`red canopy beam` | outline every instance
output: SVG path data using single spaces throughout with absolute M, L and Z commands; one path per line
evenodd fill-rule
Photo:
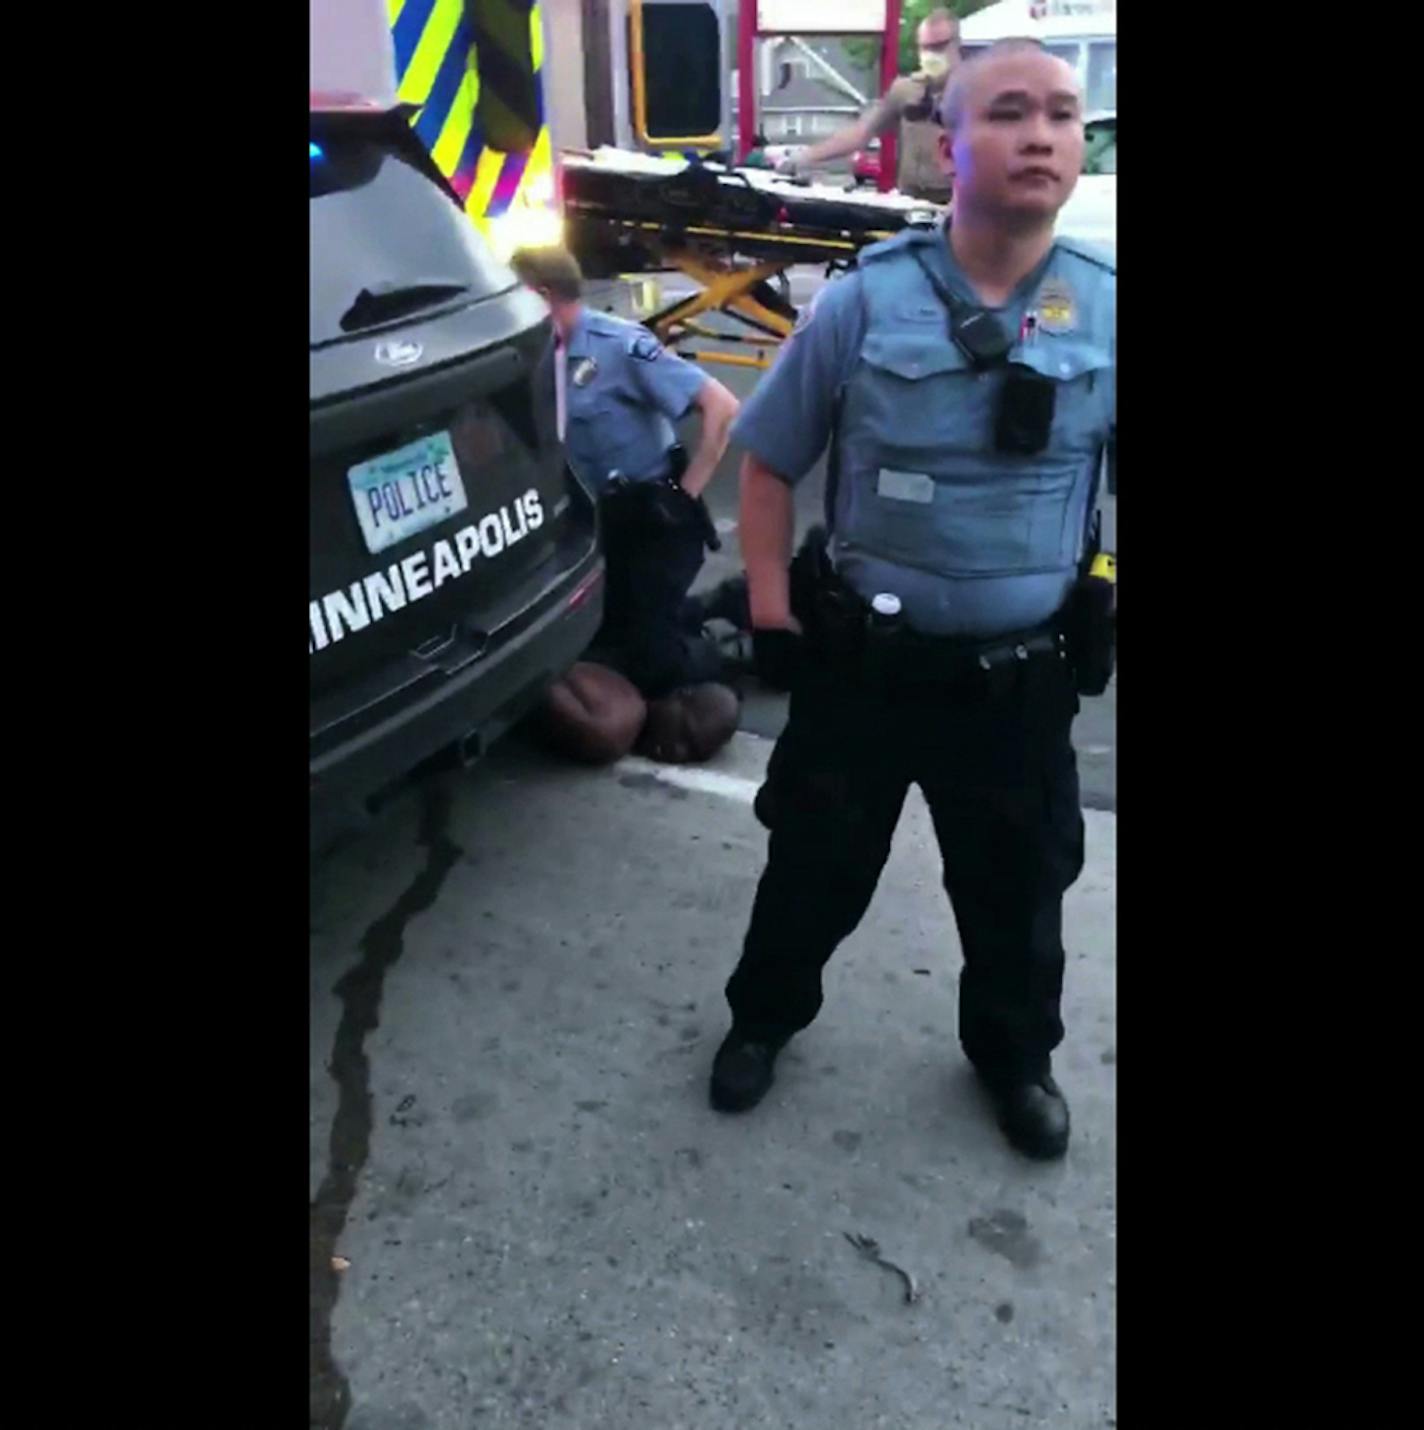
M 743 161 L 755 146 L 759 90 L 756 74 L 756 40 L 761 34 L 757 0 L 743 0 L 739 8 L 737 45 L 738 85 L 738 124 L 737 161 Z M 898 76 L 899 41 L 903 0 L 886 0 L 885 23 L 881 64 L 881 92 L 886 91 Z M 893 131 L 882 138 L 880 187 L 882 191 L 893 189 L 896 170 L 896 137 Z M 833 28 L 824 33 L 835 33 Z
M 886 21 L 881 66 L 881 94 L 885 93 L 898 77 L 902 0 L 886 0 Z M 881 192 L 887 192 L 895 187 L 897 172 L 898 133 L 894 128 L 881 137 L 880 161 L 878 187 Z

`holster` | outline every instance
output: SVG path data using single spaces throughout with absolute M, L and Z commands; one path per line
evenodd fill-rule
M 1100 517 L 1095 522 L 1078 578 L 1060 617 L 1060 627 L 1078 693 L 1094 697 L 1104 693 L 1115 670 L 1116 585 L 1114 581 L 1091 574 L 1091 566 L 1101 551 Z
M 809 649 L 823 659 L 838 664 L 854 664 L 862 658 L 865 646 L 868 606 L 836 573 L 828 552 L 828 536 L 825 527 L 815 526 L 808 532 L 792 561 L 789 572 L 789 593 L 792 612 L 802 626 Z
M 633 537 L 689 529 L 695 530 L 704 544 L 715 543 L 710 549 L 718 549 L 720 543 L 705 503 L 688 495 L 677 482 L 686 468 L 686 460 L 681 448 L 674 448 L 674 464 L 669 475 L 657 479 L 634 482 L 620 476 L 609 482 L 602 497 L 601 508 L 606 529 L 611 533 Z
M 684 502 L 689 504 L 707 550 L 713 552 L 720 550 L 722 543 L 705 500 L 701 495 L 692 498 L 683 489 L 681 484 L 689 465 L 687 450 L 680 444 L 676 444 L 670 451 L 671 465 L 668 475 L 660 485 L 670 487 Z

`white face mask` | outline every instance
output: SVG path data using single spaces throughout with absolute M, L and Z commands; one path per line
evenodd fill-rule
M 921 50 L 919 54 L 919 66 L 921 72 L 932 78 L 938 78 L 947 73 L 950 68 L 950 60 L 947 53 Z

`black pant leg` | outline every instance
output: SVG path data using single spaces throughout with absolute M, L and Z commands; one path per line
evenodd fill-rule
M 626 498 L 605 503 L 602 531 L 602 541 L 605 559 L 605 583 L 604 617 L 596 643 L 623 647 L 633 622 L 635 609 L 634 596 L 640 531 L 627 512 Z
M 960 932 L 964 961 L 960 984 L 959 1035 L 967 1058 L 989 1076 L 1031 1076 L 1045 1069 L 1064 1032 L 1060 1009 L 1065 960 L 1062 938 L 1062 899 L 1084 865 L 1084 832 L 1071 730 L 1078 700 L 1062 662 L 1040 660 L 1024 667 L 1006 693 L 952 706 L 947 714 L 943 739 L 927 742 L 921 779 L 943 857 L 945 883 Z
M 769 789 L 771 814 L 768 863 L 760 881 L 741 959 L 725 990 L 736 1024 L 783 1035 L 809 1025 L 822 1003 L 822 969 L 840 942 L 855 929 L 867 909 L 888 854 L 909 781 L 890 712 L 872 697 L 825 672 L 807 677 L 791 694 L 789 720 L 773 754 Z
M 684 602 L 704 560 L 704 543 L 700 532 L 689 523 L 666 528 L 648 525 L 625 555 L 626 620 L 623 640 L 634 682 L 648 698 L 659 698 L 679 686 L 708 678 L 694 660 L 682 619 Z

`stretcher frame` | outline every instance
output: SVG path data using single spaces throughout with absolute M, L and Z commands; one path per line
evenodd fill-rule
M 775 210 L 774 220 L 750 228 L 715 221 L 708 215 L 669 213 L 666 219 L 656 214 L 655 181 L 635 202 L 637 175 L 614 170 L 599 177 L 626 180 L 627 204 L 605 195 L 586 205 L 570 194 L 569 174 L 565 171 L 567 222 L 570 246 L 579 254 L 615 254 L 622 274 L 674 270 L 693 280 L 698 290 L 643 318 L 644 324 L 667 346 L 696 361 L 761 369 L 771 366 L 776 347 L 793 332 L 798 310 L 773 286 L 794 265 L 814 264 L 832 272 L 850 267 L 861 248 L 893 236 L 915 219 L 932 222 L 937 211 L 932 206 L 907 204 L 901 209 L 864 205 L 868 215 L 884 216 L 885 224 L 855 228 L 813 225 L 787 211 L 800 194 L 760 194 L 762 204 Z M 823 189 L 804 195 L 809 211 L 834 205 L 853 210 L 859 197 L 852 192 L 828 197 Z M 736 332 L 714 331 L 701 320 L 715 312 L 735 320 Z M 713 343 L 751 349 L 747 352 L 719 351 L 695 344 Z

